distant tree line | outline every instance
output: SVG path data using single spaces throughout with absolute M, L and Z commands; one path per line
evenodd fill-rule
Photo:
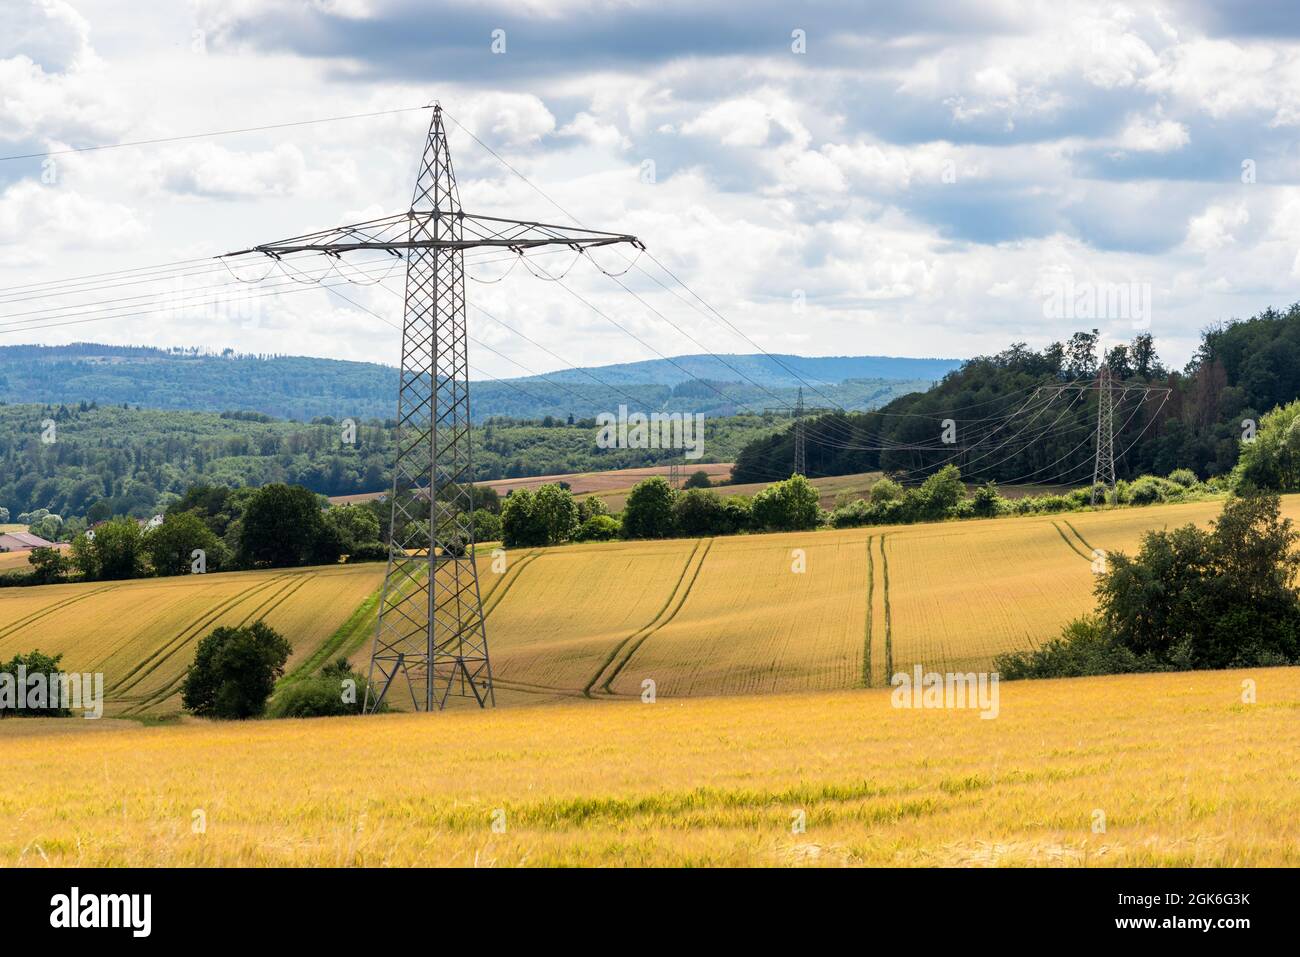
M 381 491 L 390 485 L 396 431 L 393 421 L 359 420 L 350 425 L 331 417 L 319 417 L 310 424 L 273 419 L 259 412 L 206 413 L 152 410 L 85 404 L 50 407 L 0 405 L 0 506 L 15 516 L 43 509 L 65 521 L 80 517 L 91 523 L 119 515 L 148 517 L 168 509 L 191 485 L 204 484 L 238 488 L 275 484 L 300 485 L 316 493 L 332 496 Z M 584 471 L 649 466 L 680 457 L 680 449 L 598 448 L 595 421 L 558 419 L 526 422 L 496 417 L 472 431 L 476 481 Z M 752 438 L 782 427 L 778 415 L 748 415 L 705 421 L 706 461 L 728 461 Z M 46 421 L 55 423 L 47 443 Z
M 1084 331 L 1037 352 L 1020 342 L 997 354 L 973 358 L 929 390 L 902 397 L 870 413 L 830 413 L 807 421 L 807 469 L 814 476 L 879 471 L 895 474 L 928 475 L 949 461 L 967 471 L 967 458 L 960 444 L 967 430 L 980 429 L 980 420 L 1011 414 L 1036 386 L 1092 379 L 1102 366 L 1109 368 L 1116 383 L 1170 388 L 1168 402 L 1147 401 L 1131 418 L 1116 421 L 1116 449 L 1128 451 L 1117 464 L 1121 477 L 1131 479 L 1143 473 L 1163 475 L 1185 467 L 1202 479 L 1229 474 L 1236 465 L 1247 420 L 1258 423 L 1266 412 L 1300 397 L 1300 303 L 1282 312 L 1269 309 L 1247 320 L 1217 325 L 1205 331 L 1195 356 L 1181 372 L 1164 368 L 1151 335 L 1144 333 L 1101 354 L 1097 330 Z M 1078 441 L 1097 423 L 1097 395 L 1093 391 L 1063 410 L 1051 409 L 1051 429 L 1032 429 L 1033 441 L 1001 441 L 1020 426 L 1014 423 L 994 441 L 972 445 L 969 458 L 978 461 L 981 477 L 1003 482 L 1026 480 L 1050 483 L 1062 475 L 1087 473 L 1093 446 Z M 756 439 L 738 455 L 733 476 L 736 482 L 765 481 L 775 463 L 792 461 L 793 433 L 789 429 Z M 942 420 L 956 420 L 959 440 L 955 450 L 938 443 Z

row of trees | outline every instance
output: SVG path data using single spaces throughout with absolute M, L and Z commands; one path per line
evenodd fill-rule
M 553 483 L 533 491 L 517 490 L 504 501 L 501 520 L 503 542 L 508 546 L 554 545 L 567 541 L 609 540 L 620 537 L 630 539 L 655 539 L 676 536 L 728 535 L 748 531 L 783 531 L 815 528 L 825 520 L 816 489 L 803 477 L 796 475 L 785 481 L 772 484 L 750 498 L 740 495 L 723 497 L 711 489 L 697 487 L 677 491 L 662 476 L 645 479 L 632 489 L 620 517 L 609 515 L 607 506 L 595 496 L 576 501 L 570 491 Z
M 372 506 L 348 505 L 325 508 L 322 499 L 303 487 L 274 484 L 258 489 L 233 489 L 195 485 L 156 523 L 145 524 L 122 515 L 75 536 L 67 553 L 53 548 L 33 549 L 30 573 L 11 572 L 0 578 L 0 584 L 45 584 L 71 577 L 85 581 L 130 579 L 150 575 L 167 576 L 228 570 L 336 563 L 345 554 L 351 562 L 387 558 L 387 548 L 380 542 L 381 528 Z

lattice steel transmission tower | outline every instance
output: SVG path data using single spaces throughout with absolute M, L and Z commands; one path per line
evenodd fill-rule
M 1096 448 L 1093 481 L 1090 504 L 1097 505 L 1099 496 L 1099 485 L 1113 491 L 1116 486 L 1116 473 L 1114 455 L 1114 426 L 1113 415 L 1114 405 L 1110 368 L 1103 364 L 1098 373 L 1097 385 L 1098 395 L 1098 413 L 1096 437 Z
M 806 455 L 804 421 L 805 412 L 803 390 L 800 385 L 797 395 L 797 400 L 794 412 L 794 473 L 806 477 Z
M 474 553 L 470 400 L 466 316 L 464 251 L 481 247 L 500 247 L 522 256 L 534 248 L 563 245 L 580 252 L 592 247 L 624 243 L 641 246 L 635 236 L 469 214 L 462 211 L 440 106 L 435 104 L 410 208 L 406 213 L 257 246 L 231 255 L 263 254 L 277 260 L 293 254 L 315 252 L 339 258 L 350 251 L 385 251 L 406 259 L 406 288 L 398 393 L 397 438 L 392 490 L 388 564 L 373 647 L 365 709 L 371 713 L 387 700 L 395 683 L 405 683 L 415 710 L 443 709 L 451 696 L 473 699 L 480 707 L 496 703 Z

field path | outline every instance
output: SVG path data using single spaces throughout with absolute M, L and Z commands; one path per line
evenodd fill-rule
M 698 541 L 689 556 L 676 585 L 662 609 L 648 625 L 627 637 L 615 647 L 606 661 L 583 689 L 584 695 L 590 696 L 594 686 L 599 682 L 601 693 L 612 695 L 611 683 L 628 664 L 641 646 L 652 634 L 674 618 L 685 602 L 698 576 L 714 540 L 710 538 Z

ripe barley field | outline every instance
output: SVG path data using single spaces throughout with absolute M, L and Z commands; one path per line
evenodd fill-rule
M 953 866 L 1300 865 L 1300 668 L 1003 683 L 995 720 L 971 710 L 909 710 L 892 707 L 889 689 L 638 701 L 574 700 L 545 705 L 422 715 L 140 726 L 132 722 L 71 719 L 0 722 L 0 756 L 7 785 L 0 794 L 0 865 L 466 865 L 948 865 Z M 1254 681 L 1255 704 L 1242 701 L 1245 680 Z
M 104 673 L 106 714 L 117 715 L 178 712 L 180 708 L 179 688 L 199 640 L 218 626 L 243 624 L 261 618 L 286 636 L 295 648 L 287 666 L 292 669 L 325 646 L 383 581 L 383 564 L 325 567 L 42 586 L 0 590 L 0 660 L 36 649 L 49 654 L 62 654 L 65 670 Z
M 667 697 L 824 691 L 887 686 L 890 675 L 920 665 L 932 671 L 988 671 L 999 653 L 1030 648 L 1058 635 L 1064 622 L 1093 608 L 1096 551 L 1135 550 L 1144 530 L 1211 521 L 1221 501 L 1030 517 L 784 534 L 572 545 L 480 555 L 479 570 L 499 705 L 579 698 L 639 698 L 648 686 Z M 65 668 L 104 672 L 109 715 L 161 715 L 179 711 L 178 688 L 199 639 L 214 627 L 265 618 L 295 645 L 289 669 L 314 669 L 343 653 L 364 673 L 368 664 L 382 563 L 132 581 L 0 589 L 0 659 L 33 649 L 64 654 Z M 1300 496 L 1288 496 L 1283 509 L 1300 518 Z

